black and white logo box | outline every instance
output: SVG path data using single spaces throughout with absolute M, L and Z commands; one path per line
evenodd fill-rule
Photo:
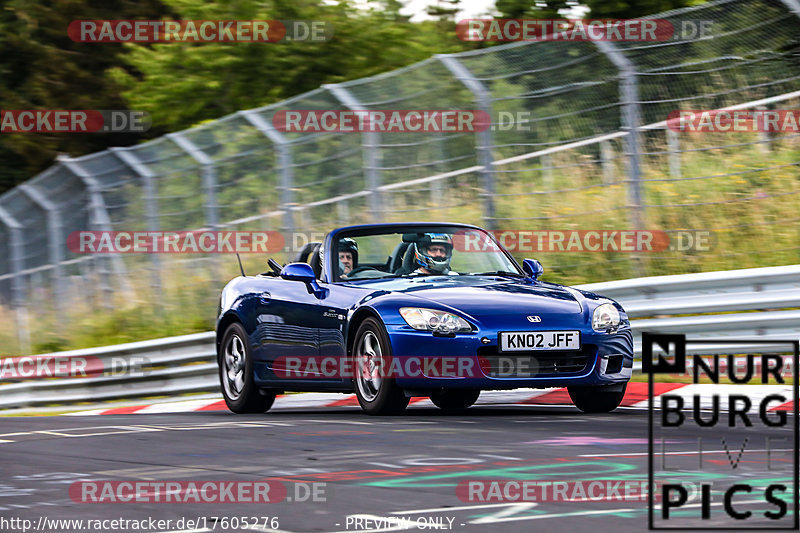
M 681 530 L 704 531 L 727 530 L 798 530 L 800 526 L 800 507 L 798 503 L 798 443 L 798 373 L 799 340 L 774 340 L 735 339 L 691 340 L 682 335 L 642 333 L 642 372 L 648 375 L 649 404 L 648 473 L 648 525 L 650 530 Z M 676 374 L 691 377 L 691 386 L 660 386 L 660 395 L 654 395 L 654 381 L 670 381 L 667 376 Z

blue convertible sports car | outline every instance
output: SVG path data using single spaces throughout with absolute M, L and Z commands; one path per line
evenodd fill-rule
M 229 410 L 238 413 L 264 412 L 270 408 L 276 395 L 287 391 L 318 391 L 355 392 L 362 409 L 370 414 L 394 414 L 405 410 L 411 396 L 428 396 L 440 409 L 464 409 L 474 404 L 482 390 L 534 387 L 566 387 L 576 407 L 587 412 L 609 412 L 620 404 L 632 371 L 633 341 L 628 318 L 620 304 L 596 294 L 538 280 L 543 271 L 540 262 L 526 258 L 521 267 L 490 233 L 471 225 L 436 223 L 355 225 L 330 231 L 322 243 L 309 243 L 293 262 L 283 266 L 270 258 L 270 272 L 234 278 L 222 291 L 217 324 L 217 349 L 222 391 Z

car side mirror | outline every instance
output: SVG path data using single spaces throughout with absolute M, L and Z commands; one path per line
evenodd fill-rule
M 543 266 L 538 260 L 525 258 L 523 262 L 523 270 L 527 276 L 537 281 L 543 272 Z
M 312 268 L 309 264 L 300 262 L 287 264 L 283 267 L 280 273 L 280 278 L 287 280 L 304 282 L 311 293 L 320 299 L 324 298 L 327 294 L 328 289 L 323 288 L 319 286 Z
M 281 278 L 292 281 L 301 281 L 307 283 L 309 283 L 316 280 L 312 267 L 306 263 L 299 262 L 295 263 L 289 263 L 282 268 L 280 274 Z

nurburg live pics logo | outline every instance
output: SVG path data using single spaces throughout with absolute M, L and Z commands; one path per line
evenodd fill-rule
M 800 526 L 798 491 L 798 442 L 798 382 L 796 373 L 800 341 L 794 340 L 744 340 L 738 339 L 690 340 L 683 335 L 642 333 L 642 371 L 648 375 L 649 390 L 648 481 L 648 525 L 650 530 L 797 530 Z M 695 388 L 690 407 L 682 395 L 666 393 L 654 397 L 654 374 L 687 374 L 687 365 Z M 665 438 L 673 439 L 679 435 L 685 440 L 672 442 L 697 443 L 697 449 L 666 451 Z M 700 347 L 703 354 L 688 353 L 687 345 Z M 710 390 L 711 412 L 707 412 L 706 401 Z M 744 371 L 733 363 L 744 359 Z M 654 455 L 655 439 L 662 451 Z M 783 442 L 783 449 L 775 449 L 775 442 Z M 720 379 L 734 384 L 720 384 Z M 658 474 L 658 486 L 653 483 Z

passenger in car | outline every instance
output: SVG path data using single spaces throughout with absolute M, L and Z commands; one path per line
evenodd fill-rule
M 357 267 L 358 261 L 358 246 L 355 240 L 351 238 L 344 238 L 339 241 L 338 247 L 340 276 L 344 278 L 355 268 Z

